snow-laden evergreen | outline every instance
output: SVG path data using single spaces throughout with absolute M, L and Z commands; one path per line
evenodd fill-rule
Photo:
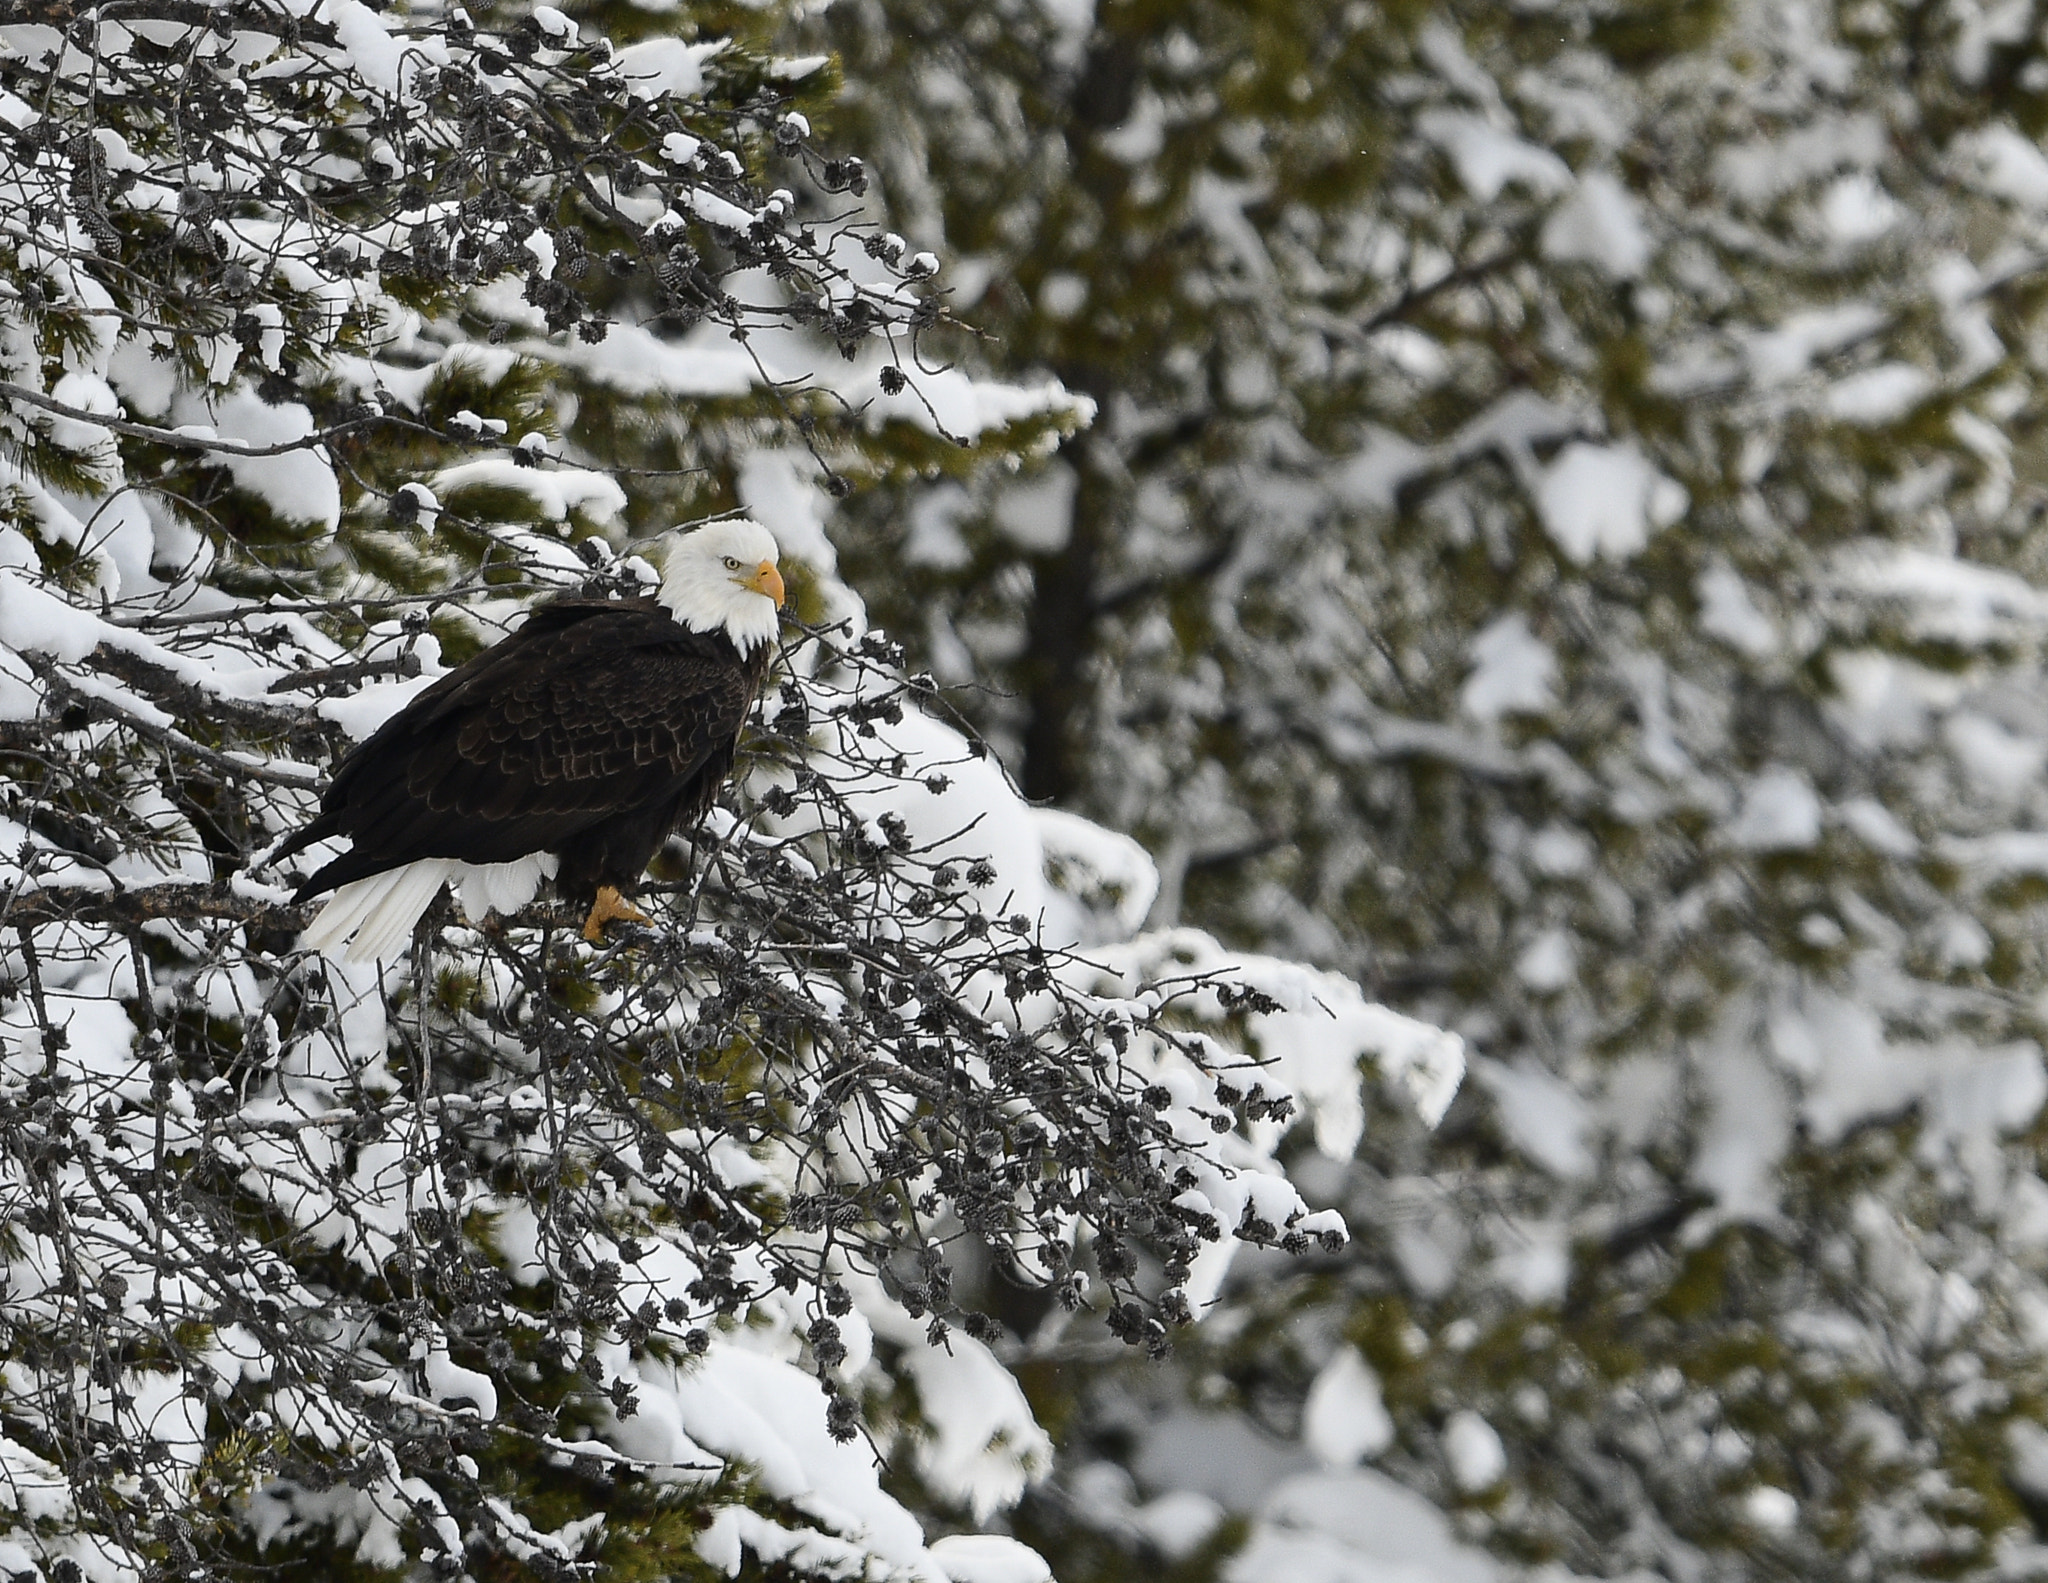
M 236 1575 L 631 1577 L 718 1572 L 1008 1583 L 1047 1575 L 999 1519 L 1051 1462 L 998 1322 L 970 1301 L 994 1268 L 1072 1329 L 1163 1354 L 1253 1248 L 1332 1253 L 1348 1240 L 1341 1214 L 1305 1203 L 1279 1160 L 1298 1116 L 1333 1163 L 1360 1140 L 1367 1070 L 1433 1123 L 1461 1080 L 1459 1040 L 1370 1003 L 1343 977 L 1143 924 L 1159 880 L 1142 848 L 1072 815 L 1032 807 L 866 614 L 821 526 L 847 480 L 1041 451 L 1092 413 L 1053 380 L 985 381 L 922 361 L 938 261 L 871 223 L 860 161 L 812 146 L 828 63 L 771 52 L 762 19 L 671 13 L 611 44 L 566 14 L 149 0 L 0 20 L 0 418 L 9 433 L 0 529 L 0 1571 L 56 1581 Z M 657 865 L 653 927 L 595 949 L 545 900 L 496 921 L 466 892 L 430 913 L 405 962 L 381 968 L 319 957 L 269 852 L 308 817 L 333 758 L 550 591 L 643 588 L 636 533 L 745 506 L 779 537 L 798 612 L 728 805 Z M 981 1530 L 940 1535 L 881 1481 L 884 1452 Z
M 893 225 L 945 257 L 956 312 L 989 330 L 1006 378 L 1050 368 L 1101 410 L 1043 469 L 848 502 L 849 565 L 914 568 L 876 607 L 943 677 L 1006 680 L 974 707 L 1029 789 L 1153 843 L 1164 877 L 1151 918 L 1325 963 L 1468 1040 L 1475 1075 L 1435 1139 L 1370 1125 L 1354 1168 L 1314 1183 L 1370 1234 L 1339 1262 L 1298 1271 L 1241 1263 L 1220 1320 L 1167 1371 L 1065 1372 L 1063 1466 L 1023 1518 L 1070 1579 L 1119 1576 L 1147 1552 L 1233 1579 L 1475 1577 L 1537 1564 L 1666 1578 L 2028 1576 L 2041 1570 L 2048 1288 L 2041 1177 L 2044 791 L 2042 481 L 2048 45 L 2033 7 L 1742 0 L 1616 5 L 955 5 L 943 0 L 841 0 L 817 28 L 845 52 L 849 104 Z

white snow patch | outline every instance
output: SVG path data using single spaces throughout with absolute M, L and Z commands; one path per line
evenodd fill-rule
M 1773 766 L 1755 777 L 1745 790 L 1740 812 L 1725 832 L 1735 846 L 1751 851 L 1768 852 L 1810 849 L 1819 842 L 1823 812 L 1817 793 L 1802 773 L 1784 766 Z
M 1951 146 L 1960 168 L 1981 190 L 2029 209 L 2048 210 L 2048 156 L 2031 140 L 2010 125 L 1992 125 L 1964 135 Z
M 298 447 L 255 458 L 226 452 L 212 453 L 241 489 L 260 499 L 282 521 L 309 523 L 331 533 L 339 523 L 341 504 L 339 482 L 323 448 L 310 440 L 316 427 L 310 410 L 298 402 L 266 403 L 244 386 L 212 397 L 210 411 L 190 395 L 181 396 L 173 408 L 182 428 L 203 438 L 219 437 L 257 448 L 277 445 Z
M 613 58 L 615 67 L 633 97 L 650 100 L 667 94 L 693 98 L 702 94 L 705 81 L 704 64 L 726 48 L 725 40 L 692 43 L 675 37 L 657 37 L 616 50 Z
M 1836 179 L 1823 193 L 1819 207 L 1823 224 L 1836 241 L 1845 246 L 1861 246 L 1879 238 L 1897 226 L 1906 214 L 1906 209 L 1888 194 L 1872 173 L 1859 170 Z
M 1079 478 L 1072 467 L 1056 458 L 1034 475 L 1006 484 L 997 494 L 992 511 L 993 522 L 1015 545 L 1031 554 L 1051 554 L 1063 548 L 1070 538 Z
M 1636 200 L 1612 173 L 1594 170 L 1581 178 L 1575 191 L 1548 217 L 1539 239 L 1544 256 L 1555 261 L 1588 263 L 1612 279 L 1629 280 L 1643 275 L 1654 249 Z
M 1554 704 L 1557 667 L 1554 652 L 1531 632 L 1525 615 L 1514 611 L 1496 619 L 1473 638 L 1469 649 L 1474 669 L 1461 688 L 1460 701 L 1465 713 L 1490 724 L 1509 714 L 1541 714 Z
M 1747 583 L 1736 570 L 1725 561 L 1717 561 L 1702 571 L 1695 583 L 1695 594 L 1699 604 L 1699 629 L 1753 659 L 1767 658 L 1778 650 L 1781 640 L 1776 624 L 1755 605 Z
M 1715 1037 L 1697 1055 L 1692 1068 L 1707 1101 L 1707 1115 L 1691 1162 L 1690 1177 L 1716 1199 L 1717 1216 L 1695 1218 L 1688 1237 L 1707 1234 L 1717 1220 L 1773 1220 L 1778 1203 L 1777 1164 L 1783 1157 L 1792 1137 L 1792 1119 L 1784 1086 L 1750 1042 L 1749 1007 L 1737 1006 L 1729 1011 Z
M 1774 1486 L 1760 1485 L 1749 1491 L 1741 1502 L 1744 1515 L 1751 1524 L 1774 1534 L 1791 1534 L 1799 1523 L 1799 1507 L 1797 1499 L 1790 1492 Z
M 1443 1447 L 1454 1481 L 1462 1491 L 1476 1493 L 1492 1488 L 1506 1474 L 1507 1458 L 1500 1436 L 1486 1420 L 1476 1412 L 1466 1409 L 1453 1414 L 1444 1430 Z
M 1331 484 L 1339 499 L 1356 509 L 1384 512 L 1393 509 L 1400 486 L 1430 466 L 1432 452 L 1390 430 L 1368 424 L 1361 449 L 1336 469 Z
M 1035 1419 L 1017 1381 L 984 1344 L 963 1335 L 950 1336 L 946 1348 L 928 1344 L 922 1327 L 893 1311 L 882 1312 L 878 1329 L 903 1343 L 902 1366 L 915 1388 L 928 1433 L 915 1444 L 914 1458 L 923 1477 L 942 1498 L 966 1507 L 983 1524 L 998 1510 L 1014 1505 L 1028 1486 L 1052 1467 L 1052 1443 Z
M 1835 559 L 1834 580 L 1847 592 L 1898 600 L 1905 608 L 1910 631 L 1917 638 L 1975 646 L 1994 641 L 2024 640 L 2048 632 L 2048 598 L 2019 575 L 1935 551 L 1867 541 L 1845 547 Z
M 1913 409 L 1933 387 L 1933 378 L 1917 366 L 1895 361 L 1851 374 L 1832 384 L 1824 395 L 1824 408 L 1831 417 L 1858 427 L 1874 427 L 1893 422 Z
M 1245 1547 L 1224 1565 L 1223 1583 L 1498 1583 L 1503 1571 L 1486 1553 L 1458 1542 L 1446 1514 L 1427 1499 L 1371 1469 L 1298 1475 L 1278 1485 L 1265 1500 Z
M 1572 934 L 1563 928 L 1551 928 L 1539 932 L 1518 956 L 1515 966 L 1516 976 L 1531 990 L 1537 993 L 1552 993 L 1570 984 L 1576 976 L 1576 950 Z
M 1562 191 L 1572 183 L 1571 169 L 1555 154 L 1499 129 L 1474 113 L 1432 107 L 1416 117 L 1416 130 L 1446 153 L 1466 190 L 1480 203 L 1492 203 L 1509 183 L 1519 183 L 1542 197 Z
M 1652 530 L 1670 526 L 1683 516 L 1690 499 L 1683 486 L 1659 472 L 1632 440 L 1616 447 L 1574 442 L 1566 446 L 1543 473 L 1537 489 L 1536 504 L 1545 529 L 1568 558 L 1583 566 L 1599 555 L 1623 561 L 1642 551 Z
M 1126 940 L 1141 929 L 1159 891 L 1159 873 L 1148 851 L 1134 839 L 1057 808 L 1032 809 L 1044 854 L 1048 894 L 1048 937 L 1063 933 L 1075 944 L 1090 945 Z M 1055 918 L 1063 904 L 1070 917 Z
M 2040 783 L 2044 762 L 2048 760 L 2048 742 L 2015 734 L 1991 718 L 1968 710 L 1950 715 L 1943 723 L 1942 736 L 1957 760 L 1969 788 L 1997 804 L 2015 804 Z
M 752 1465 L 766 1493 L 794 1504 L 843 1535 L 856 1539 L 883 1561 L 907 1568 L 923 1557 L 923 1538 L 916 1518 L 880 1489 L 872 1457 L 865 1446 L 834 1442 L 826 1426 L 817 1381 L 793 1365 L 721 1340 L 690 1370 L 670 1372 L 644 1361 L 638 1366 L 643 1380 L 654 1372 L 677 1403 L 681 1428 L 695 1443 Z
M 1791 314 L 1775 330 L 1746 332 L 1740 335 L 1752 380 L 1762 388 L 1782 384 L 1805 373 L 1817 359 L 1867 336 L 1885 324 L 1885 314 L 1872 304 L 1853 302 Z
M 1495 1113 L 1514 1146 L 1555 1177 L 1581 1181 L 1593 1175 L 1596 1162 L 1586 1139 L 1593 1120 L 1588 1107 L 1572 1086 L 1538 1067 L 1527 1065 L 1512 1066 L 1483 1057 L 1472 1060 L 1472 1075 L 1495 1099 Z
M 1011 1537 L 994 1534 L 958 1534 L 942 1537 L 931 1544 L 928 1551 L 950 1583 L 1051 1583 L 1052 1569 L 1039 1554 Z
M 1308 1393 L 1303 1413 L 1302 1434 L 1307 1447 L 1327 1467 L 1348 1468 L 1385 1450 L 1394 1440 L 1395 1428 L 1385 1406 L 1378 1374 L 1352 1346 L 1341 1346 L 1319 1372 Z
M 1881 164 L 1889 152 L 1889 133 L 1880 116 L 1869 113 L 1839 116 L 1819 115 L 1799 129 L 1720 149 L 1712 160 L 1715 179 L 1723 189 L 1745 204 L 1758 208 L 1810 181 L 1848 167 L 1869 169 Z
M 1170 1490 L 1129 1511 L 1126 1521 L 1171 1563 L 1183 1560 L 1206 1543 L 1226 1517 L 1223 1508 L 1213 1499 L 1194 1491 Z
M 413 483 L 404 487 L 424 493 L 428 500 L 416 502 L 424 508 L 430 501 L 437 511 L 443 499 L 456 499 L 465 490 L 500 490 L 525 496 L 541 519 L 560 523 L 575 513 L 599 524 L 614 520 L 626 505 L 625 492 L 609 474 L 583 469 L 522 466 L 507 457 L 488 457 L 450 467 L 435 475 L 431 491 Z

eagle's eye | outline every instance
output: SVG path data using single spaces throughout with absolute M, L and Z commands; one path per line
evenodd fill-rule
M 724 564 L 728 570 L 737 571 L 741 569 L 741 564 L 740 560 L 734 557 L 728 556 L 724 558 Z

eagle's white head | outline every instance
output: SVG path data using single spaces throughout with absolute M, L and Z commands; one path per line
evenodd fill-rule
M 665 536 L 660 560 L 661 578 L 655 597 L 680 623 L 697 632 L 723 631 L 743 654 L 776 638 L 785 589 L 777 567 L 779 548 L 773 536 L 757 522 L 740 517 Z

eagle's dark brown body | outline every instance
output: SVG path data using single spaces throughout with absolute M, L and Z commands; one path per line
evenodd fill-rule
M 558 855 L 557 890 L 566 900 L 587 901 L 603 886 L 630 894 L 667 835 L 702 818 L 730 771 L 739 734 L 766 675 L 773 648 L 764 642 L 744 656 L 722 631 L 691 632 L 651 597 L 619 601 L 563 598 L 537 608 L 515 633 L 435 683 L 342 761 L 315 820 L 278 849 L 280 859 L 332 835 L 352 838 L 353 849 L 323 866 L 297 889 L 298 901 L 422 859 L 443 858 L 478 864 L 504 863 L 544 851 Z

